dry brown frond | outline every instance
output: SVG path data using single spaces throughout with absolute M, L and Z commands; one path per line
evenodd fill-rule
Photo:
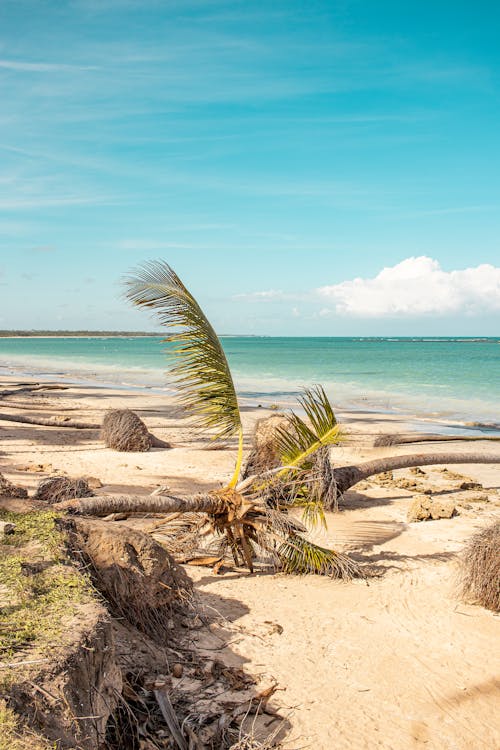
M 500 520 L 491 525 L 473 536 L 464 550 L 461 557 L 461 588 L 462 596 L 468 601 L 480 604 L 485 607 L 496 612 L 500 611 Z

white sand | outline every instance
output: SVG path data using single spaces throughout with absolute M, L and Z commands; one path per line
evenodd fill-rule
M 405 522 L 411 493 L 395 486 L 370 485 L 348 495 L 341 513 L 328 515 L 328 533 L 316 537 L 341 549 L 354 551 L 358 558 L 371 563 L 378 577 L 346 583 L 311 576 L 299 578 L 268 574 L 251 575 L 232 570 L 216 578 L 209 569 L 188 567 L 204 604 L 215 608 L 226 619 L 222 631 L 230 644 L 216 654 L 254 674 L 272 676 L 280 683 L 272 703 L 291 722 L 285 747 L 334 750 L 430 748 L 451 750 L 500 747 L 500 725 L 494 711 L 498 690 L 498 616 L 482 608 L 461 603 L 456 593 L 456 552 L 473 532 L 500 515 L 500 465 L 453 466 L 449 468 L 483 483 L 489 502 L 471 503 L 452 519 L 413 524 Z M 0 422 L 0 470 L 8 479 L 32 489 L 42 477 L 58 472 L 99 477 L 105 486 L 103 491 L 148 494 L 159 485 L 168 485 L 173 492 L 185 493 L 217 486 L 232 474 L 233 450 L 215 450 L 164 397 L 145 392 L 130 393 L 78 386 L 66 391 L 31 394 L 28 409 L 15 409 L 12 396 L 0 411 L 28 415 L 63 414 L 73 419 L 100 421 L 104 408 L 126 407 L 138 410 L 154 434 L 175 444 L 172 450 L 156 449 L 148 453 L 120 454 L 104 448 L 95 433 Z M 371 449 L 368 433 L 407 430 L 397 419 L 367 414 L 349 416 L 350 443 L 333 451 L 336 464 L 383 455 L 440 450 L 466 451 L 467 444 Z M 449 490 L 458 486 L 435 467 L 427 467 L 425 480 L 430 486 Z M 500 453 L 500 445 L 483 441 L 473 444 L 473 450 Z M 247 432 L 264 410 L 248 410 L 243 413 Z M 467 492 L 449 495 L 466 501 Z M 415 478 L 407 470 L 394 475 Z

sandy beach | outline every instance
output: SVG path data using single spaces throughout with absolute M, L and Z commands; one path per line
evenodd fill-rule
M 327 513 L 328 531 L 313 531 L 316 540 L 352 554 L 362 565 L 368 578 L 346 583 L 314 576 L 292 577 L 261 570 L 253 575 L 229 567 L 218 576 L 209 569 L 185 566 L 197 589 L 200 606 L 218 611 L 225 640 L 217 657 L 243 667 L 246 672 L 279 683 L 271 704 L 286 721 L 284 748 L 399 750 L 418 748 L 455 750 L 499 747 L 500 727 L 494 708 L 498 693 L 498 617 L 488 610 L 463 603 L 457 595 L 457 556 L 467 538 L 500 515 L 500 464 L 488 465 L 428 466 L 418 477 L 413 470 L 397 470 L 391 478 L 375 478 L 348 491 L 338 513 Z M 68 389 L 4 397 L 1 413 L 100 422 L 107 408 L 130 408 L 137 412 L 154 434 L 174 446 L 169 449 L 155 448 L 146 453 L 120 453 L 104 448 L 97 430 L 63 429 L 0 421 L 0 473 L 16 484 L 33 490 L 42 478 L 55 474 L 97 477 L 103 484 L 102 492 L 148 495 L 161 486 L 178 495 L 219 487 L 232 474 L 234 454 L 230 443 L 219 449 L 190 422 L 170 398 L 139 389 L 131 391 L 66 383 Z M 444 450 L 440 445 L 373 447 L 374 434 L 408 432 L 409 425 L 399 417 L 358 412 L 342 414 L 347 440 L 331 451 L 335 465 L 387 455 Z M 454 501 L 459 514 L 452 518 L 418 523 L 407 522 L 407 510 L 415 493 L 427 490 Z M 254 421 L 271 413 L 263 409 L 244 407 L 245 448 L 249 448 Z M 500 454 L 499 443 L 474 442 L 473 450 Z M 196 635 L 199 647 L 210 649 L 212 632 L 202 630 Z M 464 443 L 448 443 L 445 450 L 460 453 L 471 447 Z M 482 485 L 480 490 L 460 489 L 461 483 L 471 480 Z M 29 505 L 26 501 L 10 501 L 11 510 Z M 2 377 L 2 389 L 17 380 Z

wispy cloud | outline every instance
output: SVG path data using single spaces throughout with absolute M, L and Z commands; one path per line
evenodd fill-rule
M 236 300 L 241 299 L 241 300 L 258 301 L 266 301 L 290 299 L 290 295 L 285 294 L 282 290 L 269 289 L 271 290 L 258 291 L 247 293 L 234 294 L 232 298 Z
M 4 198 L 0 197 L 0 209 L 12 211 L 31 209 L 54 208 L 77 205 L 109 205 L 118 201 L 110 196 L 81 196 L 77 195 L 71 196 L 40 196 L 27 196 L 8 198 Z
M 461 270 L 444 271 L 437 260 L 424 256 L 407 258 L 394 266 L 383 268 L 374 278 L 358 278 L 327 286 L 320 287 L 317 291 L 318 297 L 333 304 L 333 308 L 327 307 L 320 310 L 320 315 L 338 314 L 346 316 L 373 318 L 389 317 L 462 314 L 476 314 L 500 310 L 500 267 L 484 264 Z
M 98 70 L 98 66 L 84 65 L 77 65 L 65 63 L 31 62 L 31 61 L 8 59 L 0 59 L 0 69 L 10 70 L 16 72 L 39 73 L 53 73 Z

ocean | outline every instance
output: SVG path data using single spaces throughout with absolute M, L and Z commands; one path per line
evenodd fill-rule
M 452 425 L 494 426 L 500 432 L 500 338 L 341 338 L 245 337 L 229 336 L 222 339 L 239 395 L 246 403 L 290 405 L 302 387 L 321 382 L 337 408 L 349 410 L 370 410 L 378 412 L 395 412 L 419 419 L 429 419 Z M 38 377 L 65 377 L 129 387 L 145 386 L 160 391 L 172 391 L 167 370 L 172 361 L 168 354 L 168 348 L 159 337 L 130 337 L 0 338 L 0 373 L 34 374 Z

